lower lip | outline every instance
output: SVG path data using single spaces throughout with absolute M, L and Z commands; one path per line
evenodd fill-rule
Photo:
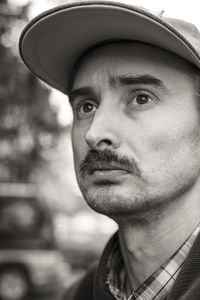
M 117 181 L 119 178 L 120 177 L 128 174 L 128 172 L 124 170 L 117 169 L 114 169 L 110 170 L 96 170 L 90 175 L 92 176 L 96 179 L 102 180 L 106 181 L 104 180 L 112 180 Z

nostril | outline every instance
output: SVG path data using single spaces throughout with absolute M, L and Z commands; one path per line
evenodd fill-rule
M 112 144 L 111 140 L 107 139 L 105 139 L 101 140 L 98 144 L 99 146 L 105 144 L 103 145 L 111 146 Z

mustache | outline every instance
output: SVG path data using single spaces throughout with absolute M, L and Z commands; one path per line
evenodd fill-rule
M 103 167 L 102 168 L 106 166 L 116 168 L 123 169 L 135 174 L 141 177 L 141 173 L 140 169 L 138 165 L 133 158 L 129 158 L 128 156 L 124 155 L 120 155 L 113 151 L 109 149 L 105 149 L 105 150 L 89 150 L 85 158 L 80 164 L 79 171 L 80 171 L 80 175 L 83 177 L 88 174 L 91 174 L 93 170 L 99 168 Z

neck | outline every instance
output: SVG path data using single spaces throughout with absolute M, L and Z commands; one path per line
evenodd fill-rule
M 183 199 L 180 201 L 174 201 L 162 213 L 162 218 L 159 217 L 152 221 L 153 218 L 151 216 L 151 223 L 146 222 L 137 224 L 131 221 L 131 219 L 119 222 L 119 239 L 123 257 L 132 289 L 134 290 L 141 284 L 155 271 L 169 258 L 176 252 L 193 231 L 200 221 L 200 210 L 199 197 L 194 197 L 188 201 L 188 199 Z

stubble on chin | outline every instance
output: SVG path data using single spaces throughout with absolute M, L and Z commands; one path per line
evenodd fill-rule
M 125 189 L 121 186 L 109 185 L 96 188 L 94 187 L 88 187 L 82 182 L 80 186 L 83 196 L 87 203 L 92 209 L 98 213 L 105 215 L 109 217 L 118 223 L 127 222 L 128 220 L 136 226 L 143 226 L 148 225 L 154 222 L 159 222 L 167 212 L 172 203 L 176 201 L 189 190 L 194 183 L 193 181 L 189 182 L 180 186 L 180 185 L 175 189 L 164 193 L 160 191 L 156 194 L 151 194 L 147 188 L 148 184 L 141 180 L 138 180 L 137 184 L 130 186 Z
M 153 221 L 152 220 L 160 218 L 161 214 L 163 210 L 164 206 L 162 202 L 151 201 L 147 192 L 144 191 L 144 188 L 135 187 L 132 191 L 123 188 L 119 186 L 118 187 L 113 185 L 95 188 L 86 188 L 83 183 L 81 188 L 84 199 L 91 208 L 98 213 L 105 215 L 109 217 L 118 223 L 129 219 L 136 224 L 146 224 Z

